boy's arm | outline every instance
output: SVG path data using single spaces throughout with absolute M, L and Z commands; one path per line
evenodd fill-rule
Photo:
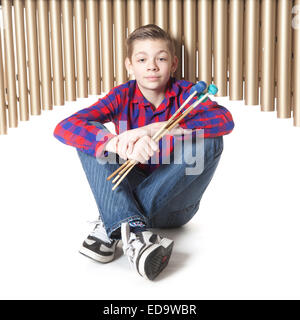
M 183 119 L 179 123 L 180 126 L 185 129 L 204 129 L 204 138 L 210 138 L 224 135 L 228 134 L 233 130 L 234 126 L 233 118 L 231 114 L 225 107 L 218 105 L 218 103 L 207 98 L 205 102 L 201 103 L 196 107 Z M 184 109 L 185 110 L 198 99 L 194 97 Z M 190 94 L 185 94 L 187 96 L 183 95 L 182 104 L 189 95 Z
M 105 148 L 106 143 L 112 138 L 116 136 L 107 129 L 105 128 L 99 128 L 89 121 L 96 121 L 102 123 L 110 122 L 120 113 L 120 97 L 115 92 L 113 88 L 108 94 L 89 107 L 79 111 L 58 123 L 54 131 L 54 136 L 60 141 L 66 144 L 77 148 L 88 154 L 96 157 L 101 156 Z

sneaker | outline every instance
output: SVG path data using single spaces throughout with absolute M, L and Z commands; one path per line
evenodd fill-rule
M 174 241 L 166 238 L 162 238 L 158 235 L 154 234 L 150 231 L 145 231 L 137 233 L 130 232 L 130 228 L 127 222 L 121 225 L 121 233 L 123 245 L 123 249 L 124 253 L 128 258 L 131 265 L 141 276 L 149 280 L 153 280 L 167 265 L 170 258 L 174 243 Z
M 100 262 L 105 263 L 111 262 L 114 258 L 116 247 L 119 240 L 113 240 L 108 237 L 102 221 L 95 221 L 96 225 L 94 229 L 88 236 L 83 243 L 79 251 L 81 253 L 95 260 Z

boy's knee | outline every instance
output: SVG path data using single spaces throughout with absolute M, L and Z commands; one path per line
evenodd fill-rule
M 154 218 L 152 222 L 152 219 L 149 225 L 150 228 L 156 228 L 169 229 L 182 227 L 186 224 L 192 219 L 190 218 L 186 219 L 177 219 L 166 221 L 155 220 Z
M 162 214 L 161 213 L 153 216 L 150 220 L 149 223 L 149 227 L 154 228 L 178 228 L 183 226 L 189 222 L 194 216 L 198 210 L 200 204 L 200 200 L 194 204 L 190 205 L 184 209 L 179 210 Z

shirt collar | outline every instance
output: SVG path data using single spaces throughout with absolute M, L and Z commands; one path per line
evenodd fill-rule
M 178 95 L 179 90 L 178 86 L 176 82 L 176 78 L 172 77 L 170 77 L 170 78 L 168 81 L 165 94 L 166 104 L 167 106 L 169 103 L 169 101 L 171 97 L 174 97 Z M 133 103 L 137 103 L 142 105 L 144 106 L 151 105 L 151 104 L 143 95 L 135 79 L 135 87 L 133 96 L 132 101 Z

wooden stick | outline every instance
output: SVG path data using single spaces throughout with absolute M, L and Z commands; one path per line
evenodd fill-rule
M 108 177 L 107 176 L 107 180 L 109 180 L 114 176 L 121 170 L 126 166 L 127 162 L 127 161 L 123 164 L 116 170 Z
M 204 100 L 209 94 L 210 93 L 206 93 L 205 95 L 201 97 L 202 98 L 196 101 L 182 114 L 173 121 L 168 127 L 168 128 L 163 131 L 160 136 L 156 138 L 156 142 L 160 140 L 167 132 L 172 130 L 188 113 Z
M 175 117 L 185 106 L 196 94 L 198 92 L 194 91 L 185 101 L 179 109 L 173 114 L 171 118 L 169 118 L 166 124 L 154 135 L 152 139 L 154 139 L 160 135 L 164 130 L 165 129 L 173 122 L 173 120 Z
M 137 165 L 138 161 L 134 161 L 136 162 L 132 164 L 131 163 L 128 169 L 119 180 L 113 187 L 112 190 L 115 190 L 117 187 L 127 175 L 135 165 L 136 163 Z
M 169 126 L 167 131 L 165 132 L 172 130 L 187 114 L 199 104 L 205 99 L 208 97 L 209 93 L 207 93 L 201 97 L 202 98 L 196 101 L 181 115 Z M 161 138 L 160 136 L 159 139 Z
M 118 179 L 123 173 L 124 172 L 130 167 L 134 160 L 130 160 L 125 162 L 128 164 L 124 167 L 123 168 L 118 175 L 112 182 L 113 184 L 117 179 L 118 181 Z

